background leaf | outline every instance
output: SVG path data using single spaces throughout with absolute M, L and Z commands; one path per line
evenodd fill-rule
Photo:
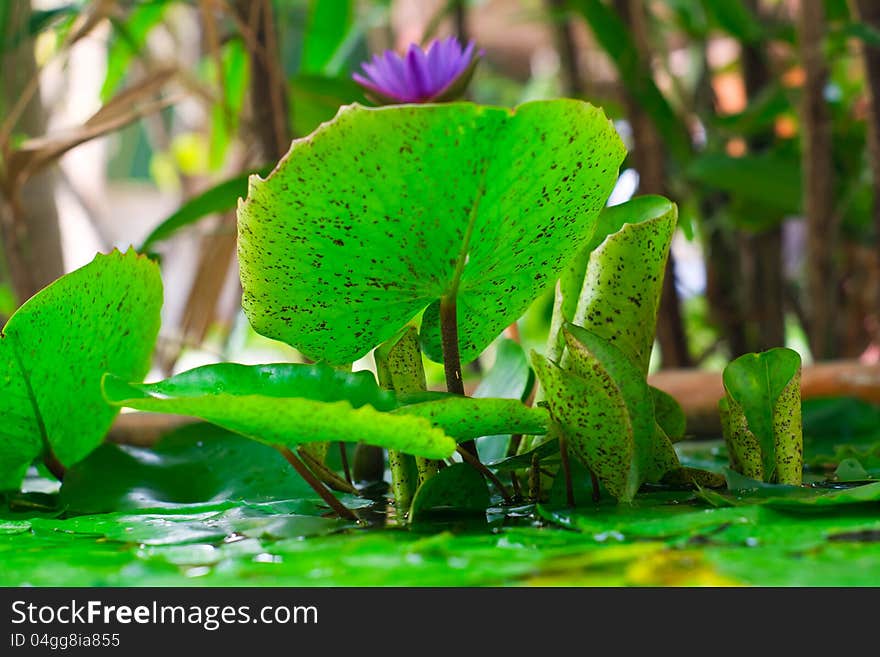
M 307 135 L 314 131 L 321 123 L 332 120 L 341 106 L 353 103 L 365 103 L 366 101 L 361 87 L 348 77 L 328 77 L 313 75 L 299 75 L 291 80 L 289 88 L 291 121 L 294 135 Z
M 632 35 L 617 13 L 601 0 L 570 0 L 571 6 L 582 15 L 587 22 L 597 42 L 612 60 L 627 90 L 652 119 L 666 146 L 678 161 L 686 161 L 691 155 L 690 139 L 687 130 L 655 83 L 650 69 L 643 64 Z
M 692 161 L 687 170 L 688 175 L 698 183 L 734 194 L 737 198 L 746 199 L 777 210 L 793 214 L 800 212 L 802 200 L 802 178 L 799 160 L 789 156 L 773 154 L 744 155 L 740 158 L 718 153 L 707 153 Z
M 271 167 L 262 167 L 220 183 L 187 201 L 176 211 L 161 222 L 148 236 L 138 250 L 145 253 L 156 244 L 174 235 L 180 230 L 193 224 L 208 215 L 232 210 L 240 198 L 246 196 L 248 181 L 251 174 L 266 175 Z
M 763 36 L 763 30 L 761 24 L 744 3 L 727 0 L 701 0 L 708 16 L 712 18 L 721 28 L 744 43 L 752 44 L 761 40 Z
M 304 73 L 315 74 L 338 74 L 338 62 L 334 67 L 334 62 L 338 60 L 337 53 L 349 40 L 349 33 L 355 26 L 355 9 L 353 0 L 310 0 L 300 68 Z
M 107 57 L 107 70 L 100 94 L 102 101 L 106 102 L 117 91 L 124 79 L 132 60 L 144 50 L 148 35 L 154 27 L 160 24 L 170 3 L 166 0 L 155 0 L 134 5 L 123 21 L 111 19 L 114 28 Z

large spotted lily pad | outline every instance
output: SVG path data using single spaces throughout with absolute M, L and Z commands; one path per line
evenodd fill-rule
M 443 298 L 456 301 L 461 359 L 472 360 L 548 286 L 592 237 L 598 215 L 614 185 L 625 148 L 603 111 L 578 100 L 529 102 L 513 110 L 469 104 L 407 105 L 370 109 L 355 105 L 342 108 L 337 117 L 294 145 L 268 178 L 252 177 L 248 197 L 239 206 L 239 250 L 244 308 L 253 327 L 264 335 L 289 343 L 311 358 L 337 364 L 354 361 L 391 337 L 425 308 L 421 334 L 427 356 L 440 360 L 439 302 Z

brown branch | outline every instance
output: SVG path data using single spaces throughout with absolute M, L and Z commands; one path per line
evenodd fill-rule
M 834 259 L 838 243 L 838 229 L 834 211 L 834 167 L 832 157 L 832 128 L 829 111 L 823 93 L 830 73 L 823 52 L 823 43 L 826 31 L 824 3 L 813 0 L 801 0 L 798 24 L 802 62 L 805 74 L 801 111 L 802 134 L 804 207 L 807 229 L 807 291 L 810 304 L 810 347 L 815 359 L 827 359 L 835 355 L 836 286 L 837 274 Z
M 469 32 L 467 22 L 467 13 L 466 0 L 452 0 L 452 10 L 456 35 L 462 44 L 468 42 Z
M 880 269 L 880 231 L 880 48 L 863 43 L 861 51 L 865 69 L 866 87 L 868 103 L 867 134 L 872 171 L 874 192 L 873 208 L 875 268 Z M 880 4 L 874 0 L 850 0 L 853 14 L 862 22 L 876 29 L 880 29 Z M 874 326 L 874 342 L 880 345 L 880 292 L 878 288 L 874 304 L 875 310 L 868 322 Z
M 289 148 L 291 139 L 288 118 L 288 101 L 286 87 L 279 59 L 272 6 L 270 0 L 238 0 L 236 4 L 237 14 L 236 23 L 250 51 L 251 80 L 250 84 L 253 121 L 265 158 L 272 160 L 280 159 Z
M 578 98 L 585 92 L 581 70 L 577 45 L 574 34 L 574 26 L 567 12 L 567 0 L 545 0 L 546 6 L 551 15 L 551 21 L 553 26 L 556 48 L 560 61 L 564 94 Z
M 634 157 L 639 176 L 639 193 L 654 194 L 668 195 L 668 185 L 666 167 L 666 150 L 651 116 L 643 109 L 632 95 L 623 88 L 623 94 L 628 117 L 633 131 Z M 660 346 L 662 368 L 678 368 L 692 366 L 692 359 L 689 353 L 681 311 L 681 304 L 675 284 L 675 259 L 670 251 L 666 267 L 656 328 L 657 339 Z M 631 32 L 645 70 L 650 71 L 649 35 L 644 3 L 640 0 L 615 0 L 614 6 Z
M 782 261 L 782 233 L 781 220 L 776 226 L 759 233 L 752 232 L 740 236 L 741 265 L 745 265 L 741 271 L 745 292 L 744 299 L 747 303 L 747 351 L 762 351 L 785 344 L 785 312 L 784 279 Z M 766 45 L 763 41 L 742 43 L 742 66 L 744 83 L 748 99 L 753 100 L 766 89 L 773 79 L 768 63 Z M 768 129 L 748 138 L 749 151 L 758 152 L 764 151 L 772 146 L 774 139 L 773 131 Z M 758 0 L 746 0 L 745 5 L 759 20 L 763 19 L 762 8 Z
M 338 444 L 340 452 L 340 457 L 344 475 L 346 482 L 353 487 L 355 486 L 352 478 L 345 442 L 339 442 Z

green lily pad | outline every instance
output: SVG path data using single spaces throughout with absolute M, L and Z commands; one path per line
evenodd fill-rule
M 244 293 L 243 306 L 252 325 L 259 333 L 289 343 L 313 359 L 339 364 L 352 362 L 392 336 L 426 307 L 421 334 L 427 356 L 440 360 L 439 301 L 443 297 L 456 299 L 461 360 L 472 360 L 548 286 L 591 237 L 597 217 L 613 187 L 625 149 L 602 111 L 582 101 L 564 100 L 531 102 L 512 110 L 461 103 L 395 106 L 371 109 L 351 104 L 305 139 L 297 140 L 268 179 L 252 178 L 248 197 L 239 207 L 239 256 Z
M 299 538 L 324 534 L 352 527 L 352 523 L 333 518 L 324 518 L 308 515 L 282 513 L 271 505 L 255 505 L 189 513 L 141 513 L 137 514 L 115 513 L 76 516 L 68 519 L 33 519 L 30 530 L 38 534 L 45 533 L 64 534 L 84 538 L 101 538 L 121 543 L 141 545 L 181 545 L 193 543 L 221 542 L 237 535 L 259 538 Z
M 572 373 L 583 378 L 594 376 L 597 367 L 604 367 L 616 384 L 626 404 L 632 426 L 637 472 L 635 476 L 639 484 L 660 481 L 667 472 L 678 467 L 679 463 L 673 447 L 663 430 L 656 421 L 653 391 L 647 383 L 644 375 L 623 351 L 614 344 L 587 330 L 573 325 L 566 325 L 563 332 L 570 357 L 569 368 Z
M 846 458 L 841 460 L 834 474 L 834 480 L 841 482 L 845 482 L 862 481 L 873 478 L 869 472 L 856 458 Z
M 758 354 L 747 354 L 731 362 L 724 370 L 723 379 L 726 396 L 721 407 L 722 423 L 734 467 L 753 477 L 760 477 L 765 480 L 797 485 L 802 481 L 803 459 L 803 444 L 800 401 L 800 357 L 793 349 L 777 348 Z
M 644 196 L 606 210 L 609 229 L 621 225 L 620 229 L 608 235 L 590 254 L 576 310 L 570 322 L 600 336 L 613 344 L 635 363 L 643 374 L 647 374 L 667 259 L 677 220 L 677 206 L 661 196 Z
M 593 471 L 608 491 L 616 498 L 623 501 L 631 500 L 639 488 L 638 469 L 634 466 L 636 457 L 632 421 L 625 401 L 617 384 L 607 370 L 597 360 L 589 378 L 582 378 L 562 369 L 556 364 L 533 352 L 531 361 L 546 392 L 547 402 L 553 417 L 573 454 L 587 467 Z
M 200 367 L 155 384 L 130 384 L 117 377 L 107 376 L 104 380 L 104 394 L 110 404 L 142 410 L 195 416 L 257 441 L 274 446 L 294 446 L 306 443 L 337 441 L 367 443 L 429 458 L 446 458 L 455 451 L 455 441 L 421 417 L 383 413 L 370 404 L 375 401 L 383 406 L 392 403 L 393 397 L 379 388 L 369 373 L 332 372 L 325 366 L 300 366 L 287 364 L 254 366 L 222 364 Z
M 767 483 L 749 479 L 728 468 L 726 475 L 730 491 L 726 493 L 703 490 L 698 493 L 699 497 L 713 506 L 734 506 L 761 505 L 778 510 L 796 513 L 825 512 L 836 512 L 837 507 L 855 505 L 876 505 L 880 500 L 880 482 L 837 489 L 819 488 Z
M 94 513 L 117 511 L 185 509 L 195 507 L 221 507 L 230 503 L 257 503 L 279 500 L 303 500 L 302 513 L 308 504 L 317 510 L 315 493 L 276 450 L 210 424 L 197 423 L 183 427 L 165 436 L 151 449 L 107 444 L 101 446 L 88 457 L 68 470 L 61 491 L 61 503 L 69 512 Z
M 464 463 L 458 463 L 442 469 L 435 475 L 420 486 L 413 499 L 409 514 L 409 520 L 414 524 L 425 521 L 438 514 L 484 514 L 490 502 L 488 486 L 482 475 L 471 465 Z
M 9 320 L 0 339 L 0 414 L 4 418 L 0 432 L 0 490 L 17 489 L 30 462 L 49 448 L 63 465 L 69 466 L 79 461 L 100 444 L 119 410 L 104 402 L 99 381 L 105 372 L 113 372 L 129 380 L 140 380 L 147 373 L 160 322 L 162 287 L 157 265 L 133 252 L 97 256 L 93 262 L 55 281 L 21 306 Z
M 716 473 L 723 473 L 729 466 L 730 462 L 725 443 L 721 439 L 713 440 L 704 440 L 688 440 L 676 443 L 675 448 L 682 466 L 701 469 Z
M 831 472 L 847 459 L 856 459 L 872 478 L 880 478 L 880 405 L 872 404 L 852 397 L 806 398 L 802 403 L 802 412 L 805 467 Z
M 446 434 L 460 441 L 504 432 L 541 435 L 547 432 L 549 417 L 547 410 L 541 407 L 530 407 L 518 400 L 508 399 L 471 398 L 456 396 L 448 396 L 435 401 L 412 404 L 401 407 L 390 413 L 391 416 L 407 416 L 423 418 L 431 422 L 431 425 L 442 429 Z
M 686 431 L 686 417 L 682 408 L 676 399 L 667 393 L 651 385 L 650 389 L 653 398 L 655 419 L 671 442 L 676 442 L 684 439 Z

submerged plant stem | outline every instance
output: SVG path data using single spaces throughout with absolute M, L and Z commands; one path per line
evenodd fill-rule
M 354 512 L 343 505 L 315 476 L 302 460 L 288 448 L 279 446 L 275 447 L 293 467 L 297 472 L 330 507 L 342 518 L 356 522 L 360 519 Z
M 457 450 L 463 461 L 475 467 L 479 472 L 493 483 L 499 491 L 507 504 L 511 504 L 513 500 L 508 490 L 498 477 L 493 473 L 462 445 L 459 445 Z

